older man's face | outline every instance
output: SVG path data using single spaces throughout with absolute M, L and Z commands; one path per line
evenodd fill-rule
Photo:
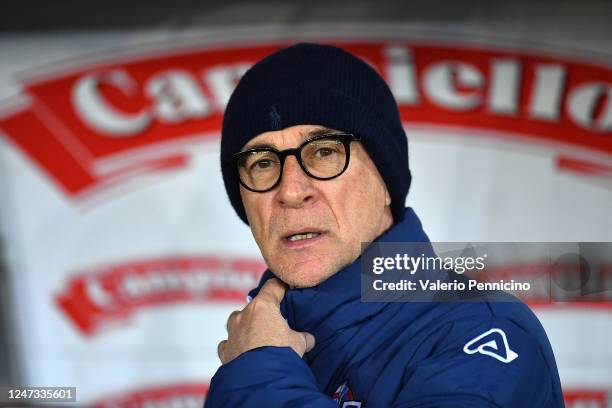
M 389 205 L 391 200 L 385 184 L 374 164 L 360 142 L 352 142 L 349 165 L 345 172 L 335 179 L 327 180 L 317 180 L 306 175 L 293 155 L 286 158 L 281 183 L 270 191 L 262 193 L 252 192 L 241 187 L 241 196 L 254 237 L 268 266 L 282 280 L 293 287 L 307 287 L 319 284 L 348 264 L 352 263 L 361 253 L 361 242 L 372 241 L 392 225 L 393 221 Z M 278 131 L 265 132 L 252 139 L 244 146 L 243 151 L 255 145 L 267 145 L 280 150 L 297 147 L 309 137 L 309 133 L 323 127 L 312 125 L 298 125 Z M 296 234 L 302 234 L 312 232 L 305 239 L 289 240 Z

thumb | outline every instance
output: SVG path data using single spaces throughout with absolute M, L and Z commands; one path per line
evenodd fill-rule
M 311 351 L 314 347 L 316 343 L 315 337 L 311 334 L 307 332 L 298 332 L 299 335 L 303 337 L 305 344 L 305 349 L 304 353 Z
M 269 278 L 265 283 L 261 289 L 257 297 L 270 299 L 273 302 L 279 306 L 284 297 L 286 289 L 286 285 L 276 278 Z

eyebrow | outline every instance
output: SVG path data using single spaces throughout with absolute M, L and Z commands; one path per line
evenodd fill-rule
M 336 130 L 326 127 L 320 127 L 305 133 L 301 132 L 301 138 L 300 143 L 304 142 L 305 140 L 330 133 L 337 132 Z M 273 143 L 267 142 L 258 142 L 251 145 L 245 146 L 244 150 L 248 150 L 258 148 L 277 148 L 276 144 L 272 142 Z

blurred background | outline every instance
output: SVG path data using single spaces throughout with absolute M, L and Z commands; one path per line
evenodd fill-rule
M 387 80 L 398 101 L 408 137 L 413 183 L 406 202 L 420 215 L 427 233 L 433 241 L 612 242 L 612 4 L 608 1 L 260 1 L 57 1 L 3 2 L 0 13 L 0 384 L 76 387 L 80 405 L 104 407 L 199 407 L 217 366 L 216 345 L 224 337 L 226 315 L 244 304 L 244 295 L 256 283 L 265 266 L 247 227 L 235 216 L 224 191 L 218 162 L 221 115 L 234 85 L 248 67 L 268 53 L 301 40 L 338 45 L 369 61 Z M 552 303 L 537 293 L 526 300 L 543 323 L 555 351 L 568 407 L 612 407 L 612 296 L 608 290 L 595 302 Z M 593 274 L 612 283 L 612 264 L 604 264 Z

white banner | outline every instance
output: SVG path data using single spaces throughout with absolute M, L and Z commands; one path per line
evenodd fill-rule
M 612 197 L 612 66 L 599 57 L 505 43 L 485 43 L 480 39 L 439 36 L 363 28 L 340 35 L 318 28 L 299 37 L 281 34 L 219 32 L 192 37 L 172 36 L 151 45 L 143 35 L 126 36 L 124 48 L 116 51 L 117 35 L 88 34 L 90 44 L 74 36 L 59 36 L 57 48 L 42 47 L 34 37 L 0 42 L 1 63 L 0 94 L 7 97 L 0 112 L 0 226 L 7 245 L 17 333 L 25 385 L 76 386 L 78 402 L 103 406 L 200 406 L 210 378 L 217 368 L 216 345 L 225 335 L 225 320 L 230 311 L 242 306 L 245 293 L 254 285 L 265 266 L 248 228 L 234 214 L 222 184 L 219 161 L 219 137 L 222 114 L 231 91 L 245 70 L 262 57 L 297 40 L 314 40 L 340 46 L 367 60 L 385 77 L 397 99 L 408 136 L 413 183 L 407 201 L 420 216 L 432 241 L 610 241 Z M 549 334 L 556 356 L 569 407 L 592 401 L 603 407 L 612 387 L 612 350 L 606 345 L 612 333 L 612 298 L 595 304 L 532 304 Z M 612 274 L 611 265 L 599 272 Z

